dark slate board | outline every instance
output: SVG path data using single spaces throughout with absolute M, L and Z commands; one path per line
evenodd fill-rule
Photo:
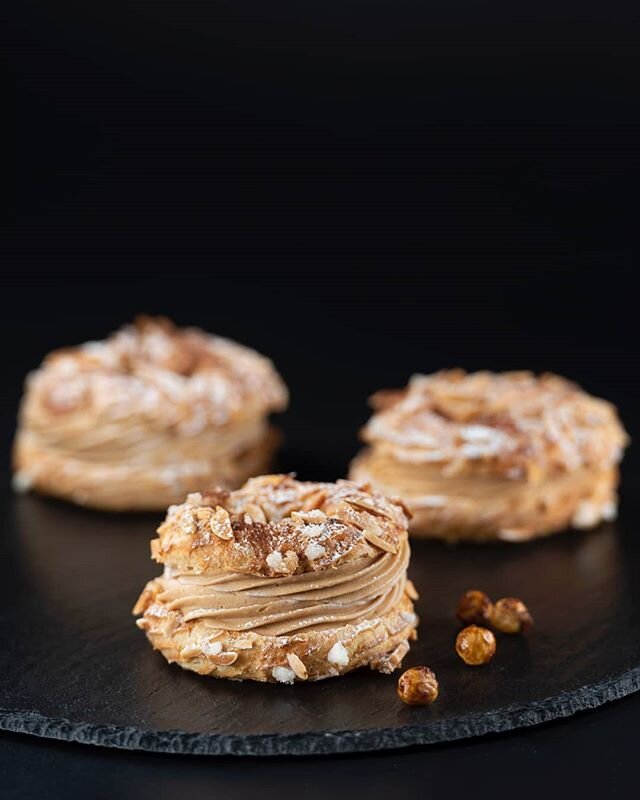
M 180 753 L 265 755 L 353 752 L 447 741 L 541 723 L 616 699 L 640 688 L 640 544 L 633 528 L 638 502 L 627 490 L 620 521 L 586 533 L 571 532 L 529 545 L 453 546 L 416 542 L 410 573 L 419 590 L 420 635 L 404 665 L 427 664 L 435 670 L 442 686 L 439 701 L 430 708 L 406 708 L 395 696 L 396 677 L 363 671 L 341 678 L 293 687 L 229 682 L 198 677 L 170 665 L 153 652 L 129 612 L 144 582 L 159 571 L 149 560 L 149 540 L 160 517 L 103 515 L 32 496 L 5 498 L 0 664 L 0 728 L 48 737 L 116 747 Z M 452 612 L 460 592 L 476 586 L 495 596 L 518 595 L 528 603 L 538 623 L 529 638 L 501 636 L 493 663 L 479 670 L 465 667 L 452 647 L 457 628 Z

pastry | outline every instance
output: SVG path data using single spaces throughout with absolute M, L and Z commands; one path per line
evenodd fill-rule
M 457 539 L 522 541 L 571 527 L 588 528 L 615 517 L 617 508 L 618 465 L 628 439 L 612 404 L 589 395 L 563 377 L 547 374 L 538 377 L 528 372 L 495 373 L 454 370 L 413 377 L 405 390 L 380 392 L 371 398 L 375 412 L 361 434 L 368 446 L 351 464 L 350 478 L 371 483 L 378 491 L 400 496 L 412 512 L 411 533 L 417 536 Z
M 410 555 L 405 512 L 402 505 L 343 480 L 335 484 L 300 482 L 286 475 L 268 475 L 251 479 L 238 491 L 215 490 L 207 494 L 190 494 L 184 504 L 172 506 L 151 545 L 152 558 L 164 565 L 164 574 L 147 584 L 133 611 L 154 648 L 160 650 L 167 660 L 200 674 L 226 678 L 286 683 L 327 678 L 364 666 L 387 673 L 399 666 L 415 634 L 417 619 L 411 599 L 417 596 L 406 575 Z
M 14 447 L 14 485 L 18 490 L 33 489 L 84 505 L 109 510 L 159 510 L 183 499 L 186 493 L 214 483 L 231 487 L 240 485 L 249 476 L 266 470 L 278 438 L 267 423 L 268 413 L 286 408 L 288 391 L 270 361 L 243 346 L 193 328 L 179 329 L 163 318 L 142 318 L 101 342 L 92 342 L 76 347 L 52 352 L 27 380 Z

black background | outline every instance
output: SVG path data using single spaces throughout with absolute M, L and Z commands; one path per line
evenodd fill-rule
M 616 402 L 632 434 L 637 423 L 637 302 L 632 280 L 637 256 L 640 108 L 637 89 L 640 7 L 630 3 L 343 0 L 338 2 L 97 2 L 25 0 L 5 8 L 1 34 L 6 58 L 7 205 L 2 233 L 3 448 L 7 451 L 23 375 L 54 347 L 100 337 L 141 311 L 168 314 L 182 324 L 196 324 L 254 346 L 274 359 L 292 390 L 291 411 L 281 419 L 287 438 L 282 465 L 309 479 L 341 476 L 357 447 L 356 430 L 367 419 L 366 396 L 379 387 L 403 384 L 411 373 L 451 366 L 556 370 Z M 34 748 L 17 739 L 18 760 L 39 759 L 47 773 L 84 756 L 80 748 Z M 563 727 L 570 747 L 577 747 L 586 722 Z M 535 734 L 521 734 L 522 757 L 534 760 Z M 465 744 L 469 770 L 480 752 Z M 559 761 L 543 762 L 560 773 Z

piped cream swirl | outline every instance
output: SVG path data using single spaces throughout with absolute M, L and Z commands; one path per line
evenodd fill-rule
M 378 618 L 397 606 L 405 590 L 407 568 L 410 556 L 409 544 L 405 541 L 397 554 L 384 552 L 372 557 L 363 557 L 332 569 L 276 578 L 251 576 L 220 571 L 205 575 L 177 573 L 168 567 L 158 580 L 162 589 L 157 598 L 168 610 L 181 612 L 185 621 L 204 620 L 216 628 L 234 631 L 250 631 L 269 636 L 285 635 L 303 631 L 319 631 Z

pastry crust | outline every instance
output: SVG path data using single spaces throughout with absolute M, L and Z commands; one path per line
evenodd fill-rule
M 233 487 L 267 467 L 278 439 L 267 423 L 268 413 L 285 409 L 288 400 L 286 388 L 270 361 L 244 346 L 194 329 L 178 329 L 165 319 L 141 318 L 105 340 L 54 352 L 27 379 L 14 448 L 14 485 L 19 491 L 31 488 L 87 506 L 109 510 L 160 510 L 183 498 L 185 494 L 212 483 Z
M 457 539 L 522 541 L 571 527 L 586 528 L 615 517 L 617 506 L 618 467 L 628 438 L 611 404 L 587 394 L 565 378 L 546 374 L 539 377 L 527 372 L 468 374 L 461 370 L 449 370 L 426 376 L 414 376 L 405 390 L 377 393 L 371 400 L 376 411 L 361 434 L 368 446 L 351 464 L 350 478 L 370 483 L 382 492 L 399 494 L 412 512 L 411 533 L 416 536 Z
M 332 677 L 365 665 L 386 673 L 398 667 L 416 635 L 417 618 L 412 601 L 417 595 L 405 572 L 409 558 L 406 514 L 402 505 L 344 480 L 335 484 L 299 482 L 282 474 L 251 479 L 238 491 L 215 490 L 206 495 L 192 494 L 182 505 L 171 507 L 151 546 L 152 557 L 166 567 L 163 575 L 147 584 L 133 611 L 154 648 L 181 667 L 215 677 L 287 683 Z

